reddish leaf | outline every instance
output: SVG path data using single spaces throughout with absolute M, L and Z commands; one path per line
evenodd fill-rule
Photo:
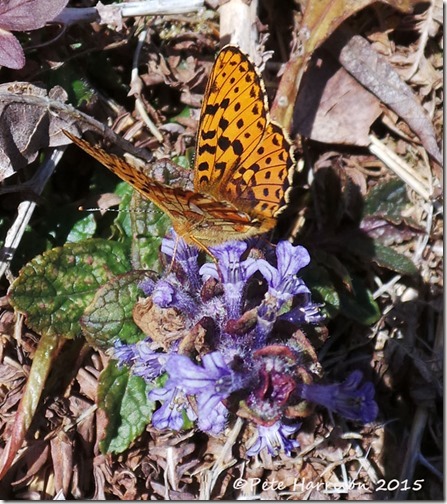
M 69 0 L 0 0 L 0 26 L 4 29 L 15 31 L 19 31 L 34 30 L 42 27 L 57 16 L 67 4 Z
M 0 465 L 0 480 L 11 465 L 17 452 L 21 446 L 27 431 L 30 425 L 37 407 L 43 388 L 54 358 L 59 351 L 64 340 L 53 335 L 44 334 L 40 340 L 34 358 L 25 390 L 20 403 L 15 419 L 14 426 L 9 438 L 9 441 L 2 454 Z
M 0 28 L 0 65 L 3 66 L 14 69 L 20 69 L 24 67 L 25 63 L 25 56 L 22 48 L 19 42 L 15 36 L 11 33 L 5 30 Z

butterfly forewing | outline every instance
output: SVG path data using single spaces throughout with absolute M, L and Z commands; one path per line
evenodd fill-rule
M 293 162 L 290 143 L 280 127 L 270 122 L 267 109 L 267 100 L 262 80 L 252 63 L 237 47 L 227 46 L 219 54 L 212 71 L 204 97 L 196 149 L 195 189 L 234 203 L 255 218 L 274 217 L 285 203 L 285 193 L 289 186 L 289 175 L 292 170 Z

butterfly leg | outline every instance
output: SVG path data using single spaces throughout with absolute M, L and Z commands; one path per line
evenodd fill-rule
M 204 245 L 203 243 L 198 240 L 193 236 L 190 236 L 189 238 L 191 242 L 193 242 L 199 249 L 203 251 L 211 257 L 213 261 L 217 264 L 217 260 L 209 248 Z
M 175 239 L 171 260 L 167 269 L 167 274 L 169 274 L 172 272 L 178 247 L 180 237 L 177 233 L 173 233 L 175 234 Z

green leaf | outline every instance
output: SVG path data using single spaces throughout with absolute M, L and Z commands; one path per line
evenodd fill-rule
M 95 233 L 96 229 L 96 222 L 93 214 L 89 213 L 84 217 L 79 220 L 75 223 L 67 237 L 67 242 L 74 243 L 91 238 L 92 238 Z
M 187 151 L 188 155 L 178 156 L 174 156 L 172 159 L 173 162 L 179 166 L 186 170 L 190 170 L 193 163 L 191 157 L 193 156 Z
M 70 338 L 77 336 L 81 330 L 79 320 L 85 309 L 92 300 L 99 287 L 115 276 L 130 269 L 130 264 L 121 245 L 101 239 L 93 239 L 78 243 L 73 243 L 55 248 L 36 257 L 23 267 L 9 292 L 11 304 L 19 311 L 26 315 L 28 326 L 40 334 L 60 335 Z
M 64 88 L 68 95 L 68 99 L 74 106 L 78 108 L 85 104 L 90 104 L 94 97 L 94 91 L 86 79 L 79 78 L 80 74 L 78 65 L 72 62 L 66 62 L 58 67 L 46 72 L 47 77 L 46 79 L 48 87 L 52 87 L 58 85 Z
M 95 95 L 95 94 L 91 87 L 86 80 L 82 79 L 76 79 L 72 81 L 71 90 L 73 94 L 75 101 L 74 105 L 78 108 L 82 107 L 83 105 L 87 105 L 91 103 Z
M 109 421 L 106 430 L 104 439 L 100 443 L 101 452 L 107 452 L 122 453 L 143 431 L 150 420 L 154 409 L 154 403 L 148 399 L 149 386 L 142 378 L 132 375 L 126 367 L 119 368 L 113 360 L 102 373 L 98 390 L 98 404 L 106 413 Z
M 115 225 L 120 237 L 127 243 L 130 249 L 132 268 L 136 270 L 141 269 L 159 269 L 158 263 L 160 244 L 167 231 L 171 225 L 170 219 L 155 204 L 132 189 L 126 182 L 117 186 L 116 193 L 122 198 L 119 208 L 119 213 L 115 220 Z
M 323 250 L 314 249 L 312 252 L 312 260 L 323 266 L 335 275 L 337 279 L 341 280 L 341 281 L 346 288 L 350 289 L 352 288 L 351 275 L 347 269 L 335 255 L 328 253 Z
M 158 207 L 135 191 L 134 192 L 130 206 L 130 220 L 133 239 L 131 249 L 131 256 L 132 264 L 134 269 L 157 269 L 158 263 L 160 245 L 163 238 L 171 225 L 170 219 Z
M 124 240 L 130 247 L 132 238 L 132 233 L 129 206 L 134 191 L 130 185 L 125 182 L 120 182 L 115 189 L 115 193 L 122 198 L 118 208 L 118 212 L 116 217 L 114 220 L 114 236 L 118 237 L 120 240 Z
M 380 318 L 381 314 L 379 307 L 373 298 L 371 293 L 365 286 L 363 281 L 356 277 L 352 277 L 353 291 L 353 295 L 345 291 L 340 293 L 340 312 L 346 317 L 366 326 L 372 325 Z
M 178 122 L 178 118 L 188 118 L 188 120 L 191 116 L 191 107 L 187 106 L 186 106 L 176 115 L 172 117 L 169 119 L 169 123 L 173 123 Z
M 312 262 L 303 272 L 302 277 L 307 286 L 311 291 L 314 301 L 325 303 L 321 311 L 324 315 L 331 318 L 338 314 L 340 304 L 339 297 L 337 290 L 332 281 L 329 274 L 325 268 Z
M 109 348 L 116 339 L 130 344 L 139 341 L 144 338 L 144 334 L 134 322 L 132 312 L 138 298 L 142 293 L 138 286 L 140 282 L 149 278 L 154 278 L 155 274 L 150 272 L 135 271 L 113 278 L 99 289 L 81 319 L 81 325 L 86 339 L 94 346 L 102 348 Z
M 382 245 L 375 240 L 374 243 L 374 257 L 372 258 L 379 266 L 384 267 L 403 275 L 417 275 L 418 270 L 413 262 L 409 258 L 389 247 Z
M 366 216 L 382 215 L 386 217 L 400 217 L 402 212 L 408 204 L 408 199 L 405 185 L 401 180 L 396 178 L 375 186 L 374 188 L 370 190 L 364 204 L 363 215 Z

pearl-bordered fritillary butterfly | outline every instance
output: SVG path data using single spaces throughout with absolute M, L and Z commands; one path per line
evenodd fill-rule
M 291 143 L 282 128 L 270 120 L 267 98 L 262 78 L 254 65 L 238 47 L 226 46 L 219 53 L 212 69 L 205 93 L 202 106 L 195 153 L 194 178 L 194 191 L 162 184 L 137 169 L 126 161 L 66 132 L 71 140 L 163 210 L 171 219 L 175 232 L 188 242 L 193 243 L 209 253 L 208 247 L 231 240 L 242 239 L 271 230 L 276 225 L 276 218 L 287 205 L 294 167 Z

